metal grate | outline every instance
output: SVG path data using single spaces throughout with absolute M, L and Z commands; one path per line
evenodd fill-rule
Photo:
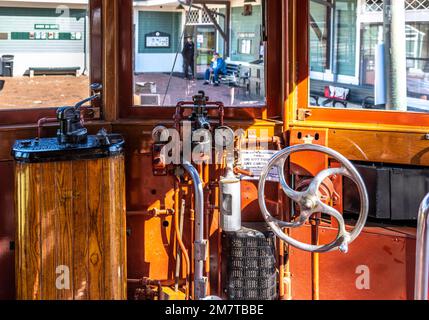
M 223 237 L 224 263 L 226 263 L 226 278 L 224 279 L 225 291 L 229 300 L 273 300 L 277 298 L 277 280 L 275 250 L 275 238 L 272 232 L 263 233 L 253 230 L 244 228 L 240 231 L 235 233 L 225 233 Z
M 429 0 L 405 0 L 405 6 L 407 11 L 428 10 L 429 10 Z M 365 9 L 364 7 L 365 12 L 379 12 L 383 11 L 383 0 L 365 0 Z

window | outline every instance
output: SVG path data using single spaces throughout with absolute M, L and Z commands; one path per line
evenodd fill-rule
M 310 51 L 311 71 L 324 72 L 330 69 L 330 47 L 329 43 L 330 39 L 330 22 L 329 24 L 331 8 L 331 3 L 327 1 L 323 2 L 310 2 Z
M 180 101 L 192 101 L 192 97 L 202 89 L 210 99 L 223 102 L 227 106 L 266 106 L 265 87 L 265 46 L 263 32 L 264 3 L 260 0 L 244 5 L 243 0 L 219 1 L 178 1 L 165 0 L 161 1 L 134 1 L 133 7 L 134 17 L 134 106 L 174 106 Z
M 72 105 L 88 96 L 89 92 L 89 37 L 88 0 L 72 1 L 52 1 L 30 0 L 25 2 L 12 0 L 0 4 L 0 109 L 57 107 L 67 105 Z
M 310 101 L 313 107 L 359 109 L 418 112 L 429 112 L 429 9 L 426 2 L 415 0 L 388 0 L 380 1 L 366 0 L 362 1 L 352 0 L 310 0 Z

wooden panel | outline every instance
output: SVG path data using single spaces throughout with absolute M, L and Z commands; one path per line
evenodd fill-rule
M 63 266 L 69 268 L 70 274 L 70 279 L 73 279 L 73 259 L 72 255 L 73 251 L 72 245 L 73 241 L 73 235 L 72 196 L 72 162 L 61 162 L 56 163 L 55 172 L 55 189 L 54 191 L 57 195 L 57 208 L 55 216 L 55 227 L 53 231 L 54 232 L 55 264 L 56 268 L 60 268 L 55 272 L 59 272 Z M 72 298 L 73 284 L 71 281 L 69 289 L 57 290 L 57 299 L 64 300 L 68 300 Z M 43 187 L 51 188 L 51 186 L 46 186 L 42 180 Z M 45 192 L 52 192 L 52 188 L 51 190 L 42 190 Z
M 17 231 L 16 278 L 18 299 L 32 300 L 101 299 L 126 299 L 126 250 L 124 156 L 120 156 L 107 159 L 39 164 L 29 164 L 17 163 L 16 168 L 16 193 Z M 58 284 L 65 286 L 58 289 Z M 62 274 L 67 277 L 61 279 Z
M 278 40 L 282 38 L 282 6 L 285 1 L 267 1 L 266 15 L 267 17 L 267 46 L 266 50 L 267 58 L 266 72 L 267 92 L 268 117 L 272 118 L 276 117 L 280 119 L 282 115 L 282 104 L 284 95 L 283 76 L 281 70 L 285 60 L 282 56 L 282 48 L 283 42 Z
M 20 278 L 18 276 L 17 287 L 18 293 L 22 293 L 26 298 L 32 300 L 39 299 L 41 295 L 39 286 L 40 280 L 40 249 L 40 230 L 39 201 L 38 196 L 40 192 L 40 185 L 39 164 L 32 167 L 17 165 L 17 182 L 18 192 L 23 196 L 17 197 L 18 229 L 17 235 L 18 237 L 17 246 L 18 250 L 17 265 L 21 272 Z M 33 194 L 37 197 L 27 197 L 28 194 Z M 33 244 L 28 247 L 29 243 Z
M 124 228 L 125 212 L 125 197 L 124 188 L 124 176 L 123 157 L 112 159 L 103 159 L 103 184 L 105 187 L 105 197 L 110 201 L 104 201 L 104 245 L 105 289 L 105 299 L 110 300 L 118 300 L 126 298 L 126 262 L 125 258 L 126 236 L 126 229 Z
M 89 296 L 88 283 L 89 279 L 88 268 L 89 250 L 88 246 L 89 228 L 90 222 L 87 208 L 88 194 L 88 188 L 87 161 L 77 161 L 72 163 L 73 180 L 72 183 L 73 209 L 73 232 L 79 234 L 79 237 L 73 237 L 73 256 L 75 260 L 73 267 L 73 296 L 75 300 L 88 300 Z
M 118 119 L 118 74 L 117 72 L 119 63 L 118 48 L 118 34 L 119 30 L 118 25 L 118 0 L 112 0 L 110 1 L 102 1 L 102 14 L 103 36 L 103 91 L 104 119 L 110 121 Z M 130 3 L 132 1 L 126 1 Z
M 15 205 L 14 198 L 14 163 L 10 161 L 11 162 L 0 162 L 0 175 L 1 179 L 0 188 L 0 250 L 0 300 L 13 300 L 15 297 L 15 285 L 14 264 L 15 257 L 13 244 L 15 240 L 16 226 L 15 218 L 13 213 Z
M 102 165 L 102 161 L 92 160 L 88 162 L 88 189 L 92 191 L 89 194 L 87 206 L 90 221 L 89 230 L 89 260 L 88 264 L 89 274 L 89 298 L 93 300 L 104 299 L 104 275 L 102 271 L 103 259 L 103 233 L 104 225 L 102 214 L 103 197 L 104 189 L 102 182 L 101 184 Z
M 56 279 L 55 246 L 56 245 L 54 232 L 55 228 L 55 219 L 58 209 L 58 195 L 56 192 L 52 192 L 55 185 L 55 171 L 56 163 L 47 163 L 41 167 L 41 182 L 42 180 L 46 188 L 51 188 L 50 192 L 44 192 L 39 194 L 41 205 L 40 209 L 41 211 L 41 234 L 44 235 L 41 244 L 41 254 L 43 266 L 43 279 Z M 44 299 L 52 300 L 56 298 L 56 287 L 54 281 L 46 281 L 46 280 L 41 283 L 41 291 L 42 289 Z M 21 250 L 17 250 L 17 254 L 21 254 Z M 19 273 L 19 267 L 16 272 Z
M 415 133 L 382 132 L 364 131 L 338 130 L 329 130 L 329 147 L 341 153 L 348 158 L 352 160 L 400 164 L 429 166 L 429 141 L 425 139 L 425 134 Z

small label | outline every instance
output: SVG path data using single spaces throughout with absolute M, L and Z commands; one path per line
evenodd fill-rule
M 278 151 L 274 150 L 243 150 L 241 153 L 242 162 L 242 166 L 244 170 L 250 171 L 253 175 L 253 177 L 243 177 L 243 180 L 259 180 L 264 169 L 268 164 L 270 160 Z M 279 177 L 278 172 L 276 167 L 274 167 L 269 174 L 266 181 L 279 181 Z

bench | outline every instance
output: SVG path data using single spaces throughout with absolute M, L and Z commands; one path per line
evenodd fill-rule
M 79 73 L 80 67 L 30 67 L 29 70 L 29 75 L 32 79 L 35 75 L 73 75 L 77 77 L 79 76 Z
M 334 106 L 338 103 L 342 104 L 347 108 L 348 103 L 354 103 L 359 105 L 367 109 L 375 109 L 374 102 L 374 88 L 370 86 L 361 86 L 346 84 L 335 83 L 327 81 L 317 80 L 311 80 L 310 91 L 310 96 L 315 102 L 316 106 L 320 106 L 320 98 L 327 98 L 328 100 L 321 104 L 325 107 L 328 103 L 332 102 Z M 348 89 L 349 93 L 346 99 L 338 99 L 330 98 L 326 97 L 326 87 L 330 86 L 339 87 L 343 89 Z
M 227 84 L 231 87 L 245 89 L 245 93 L 248 94 L 250 91 L 250 71 L 244 68 L 241 64 L 237 64 L 227 63 L 227 75 L 220 75 L 219 79 L 221 83 Z

